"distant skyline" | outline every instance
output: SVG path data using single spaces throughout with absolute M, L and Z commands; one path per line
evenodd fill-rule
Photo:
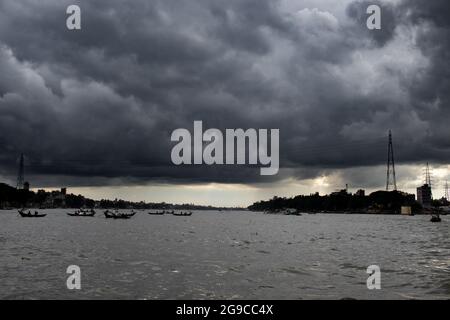
M 164 202 L 177 204 L 192 203 L 200 205 L 225 206 L 238 206 L 245 207 L 257 201 L 270 199 L 274 196 L 289 197 L 303 194 L 307 195 L 317 192 L 323 195 L 345 188 L 345 181 L 354 180 L 362 183 L 366 180 L 365 175 L 376 175 L 375 171 L 385 173 L 386 168 L 382 166 L 369 168 L 354 168 L 337 172 L 333 170 L 330 175 L 307 180 L 301 180 L 289 179 L 275 183 L 248 185 L 250 184 L 220 184 L 216 183 L 180 185 L 168 184 L 146 185 L 133 185 L 125 186 L 121 185 L 111 186 L 79 186 L 69 187 L 68 192 L 83 195 L 94 200 L 109 199 L 114 200 L 115 198 L 137 202 L 141 201 L 150 202 Z M 423 172 L 424 166 L 407 166 L 401 165 L 397 168 L 398 184 L 398 190 L 416 195 L 416 188 L 424 183 L 424 176 L 420 175 L 410 180 L 415 172 Z M 433 175 L 433 195 L 436 200 L 444 196 L 445 179 L 450 166 L 441 166 L 439 167 L 431 167 Z M 349 185 L 349 192 L 353 193 L 360 189 L 364 189 L 367 195 L 374 191 L 385 190 L 385 175 L 381 174 L 379 178 L 379 186 Z M 32 190 L 36 191 L 41 188 L 47 190 L 57 190 L 61 187 L 66 187 L 66 185 L 56 186 L 45 186 L 36 187 L 32 185 Z M 13 180 L 1 179 L 13 186 Z M 339 183 L 337 186 L 331 183 Z
M 402 0 L 380 1 L 324 0 L 254 0 L 136 1 L 106 0 L 76 1 L 66 0 L 30 1 L 1 0 L 0 5 L 0 180 L 15 186 L 18 158 L 23 151 L 26 157 L 25 176 L 33 188 L 55 188 L 67 186 L 69 191 L 93 198 L 119 198 L 137 201 L 207 204 L 225 206 L 243 206 L 274 196 L 290 196 L 315 192 L 328 193 L 349 185 L 350 189 L 384 190 L 386 182 L 387 134 L 392 129 L 398 189 L 412 193 L 422 182 L 422 169 L 428 161 L 433 168 L 435 198 L 442 198 L 444 185 L 450 175 L 450 66 L 448 60 L 450 49 L 450 1 Z M 280 170 L 276 176 L 260 176 L 258 168 L 243 166 L 176 166 L 171 163 L 171 132 L 178 128 L 190 128 L 197 119 L 207 128 L 280 129 Z M 368 30 L 366 26 L 366 7 L 376 3 L 382 8 L 382 30 Z M 81 7 L 82 30 L 67 30 L 66 9 L 71 3 Z

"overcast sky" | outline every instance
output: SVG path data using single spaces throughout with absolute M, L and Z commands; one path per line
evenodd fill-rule
M 244 205 L 276 195 L 292 195 L 317 191 L 324 193 L 346 186 L 375 190 L 385 186 L 388 129 L 393 131 L 399 189 L 412 192 L 421 181 L 423 165 L 429 161 L 434 169 L 436 198 L 442 196 L 442 186 L 447 178 L 450 152 L 450 90 L 450 4 L 449 0 L 359 1 L 335 0 L 132 0 L 70 0 L 0 0 L 0 180 L 14 185 L 19 154 L 25 152 L 27 177 L 33 187 L 66 187 L 94 198 L 117 197 L 135 200 Z M 280 128 L 280 173 L 275 176 L 260 176 L 260 169 L 242 166 L 174 166 L 170 159 L 172 131 L 178 128 L 192 129 L 194 120 L 202 120 L 205 128 Z M 382 6 L 382 30 L 369 31 L 366 26 L 366 8 L 370 3 Z M 82 31 L 69 31 L 66 27 L 66 9 L 71 3 L 81 6 Z

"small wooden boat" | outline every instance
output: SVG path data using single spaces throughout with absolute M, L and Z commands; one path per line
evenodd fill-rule
M 430 222 L 441 222 L 441 219 L 439 215 L 433 215 L 430 220 Z
M 150 215 L 164 215 L 165 213 L 165 211 L 160 211 L 162 212 L 146 212 Z
M 191 216 L 192 214 L 192 212 L 182 212 L 178 213 L 171 213 L 175 216 Z
M 301 214 L 297 209 L 293 208 L 286 208 L 288 209 L 284 209 L 279 213 L 283 213 L 284 215 L 288 215 L 301 216 Z
M 48 214 L 40 214 L 36 211 L 33 213 L 32 214 L 30 210 L 27 212 L 26 212 L 23 210 L 18 210 L 18 214 L 19 213 L 21 217 L 28 217 L 33 218 L 44 217 Z
M 296 211 L 294 212 L 285 212 L 284 215 L 297 216 L 302 216 L 302 214 L 300 212 Z
M 105 211 L 104 212 L 105 218 L 113 218 L 114 216 L 114 215 L 111 211 L 107 210 Z
M 131 214 L 120 213 L 118 212 L 114 212 L 107 210 L 104 212 L 105 218 L 120 219 L 129 219 L 135 215 L 137 213 L 133 211 Z
M 68 213 L 66 214 L 70 216 L 85 217 L 91 217 L 95 216 L 96 212 L 93 210 L 87 211 L 81 210 L 79 210 L 73 213 Z

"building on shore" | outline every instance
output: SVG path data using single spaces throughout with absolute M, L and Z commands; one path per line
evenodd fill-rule
M 411 206 L 401 206 L 401 215 L 413 215 Z
M 417 188 L 417 200 L 424 208 L 431 207 L 432 201 L 432 194 L 431 187 L 429 184 L 425 184 L 422 186 Z
M 43 204 L 44 207 L 51 208 L 66 207 L 66 197 L 67 189 L 62 187 L 60 191 L 52 191 L 47 195 L 45 200 Z M 40 189 L 38 192 L 39 193 Z

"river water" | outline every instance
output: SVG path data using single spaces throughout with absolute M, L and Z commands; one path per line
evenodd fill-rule
M 22 218 L 14 211 L 0 211 L 0 299 L 274 299 L 450 299 L 450 243 L 449 234 L 450 216 L 444 216 L 441 223 L 431 223 L 428 216 L 341 215 L 325 214 L 294 216 L 266 215 L 261 213 L 241 212 L 196 211 L 191 217 L 152 216 L 140 211 L 130 220 L 107 220 L 100 212 L 94 217 L 70 217 L 65 214 L 67 210 L 46 210 L 47 217 L 34 219 Z M 66 286 L 66 270 L 69 265 L 78 265 L 81 269 L 81 290 L 68 290 Z M 367 290 L 366 281 L 369 276 L 366 272 L 368 265 L 378 265 L 381 270 L 381 290 Z

